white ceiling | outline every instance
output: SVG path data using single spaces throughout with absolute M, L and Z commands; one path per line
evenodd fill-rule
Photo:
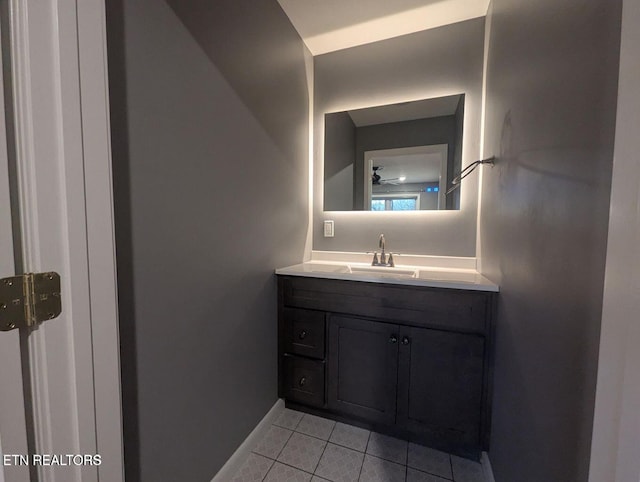
M 399 184 L 434 182 L 439 182 L 441 170 L 441 164 L 442 160 L 440 154 L 436 153 L 422 154 L 402 155 L 390 157 L 379 157 L 372 159 L 374 164 L 381 168 L 378 172 L 383 182 L 387 180 L 393 180 Z M 398 181 L 402 177 L 406 179 L 403 181 Z
M 435 117 L 455 115 L 460 99 L 460 95 L 449 96 L 387 105 L 347 111 L 356 127 L 368 126 L 373 125 L 430 118 Z
M 317 55 L 428 29 L 475 18 L 486 16 L 489 0 L 278 0 L 284 10 L 313 55 Z
M 447 162 L 447 145 L 427 145 L 364 152 L 369 172 L 367 176 L 373 172 L 373 166 L 379 166 L 378 172 L 382 181 L 389 180 L 395 180 L 401 177 L 405 177 L 404 181 L 397 183 L 413 183 L 438 182 L 440 177 L 442 164 Z

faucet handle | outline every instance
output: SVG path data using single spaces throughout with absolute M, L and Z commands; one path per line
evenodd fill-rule
M 371 265 L 374 266 L 378 266 L 380 263 L 378 259 L 377 251 L 376 253 L 374 250 L 373 255 L 373 257 Z M 368 254 L 371 254 L 371 252 L 368 252 Z
M 391 253 L 389 253 L 386 264 L 390 267 L 395 267 L 393 256 L 393 254 Z

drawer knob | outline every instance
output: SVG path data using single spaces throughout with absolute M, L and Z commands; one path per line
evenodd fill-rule
M 402 343 L 404 345 L 408 345 L 410 344 L 410 340 L 406 335 L 404 338 L 403 336 Z
M 307 333 L 304 329 L 299 335 L 299 339 L 302 340 L 306 338 L 307 334 Z
M 306 383 L 306 377 L 302 377 L 299 381 L 299 386 L 303 387 Z
M 391 335 L 389 339 L 389 343 L 393 344 L 397 343 L 398 339 L 396 335 Z

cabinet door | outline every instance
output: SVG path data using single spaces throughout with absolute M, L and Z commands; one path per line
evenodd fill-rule
M 396 325 L 333 315 L 330 320 L 330 328 L 328 366 L 328 408 L 369 421 L 390 424 L 395 423 L 397 371 L 398 355 L 398 326 Z
M 406 327 L 401 330 L 399 344 L 398 397 L 398 413 L 397 424 L 425 441 L 436 441 L 443 447 L 463 447 L 472 451 L 480 448 L 480 436 L 485 339 L 479 335 L 462 334 L 436 330 Z

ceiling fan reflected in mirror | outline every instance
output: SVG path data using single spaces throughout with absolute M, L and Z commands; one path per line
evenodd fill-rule
M 405 181 L 406 177 L 397 177 L 393 178 L 383 179 L 378 172 L 384 169 L 384 166 L 372 166 L 373 172 L 371 177 L 373 185 L 379 185 L 386 184 L 397 185 Z

